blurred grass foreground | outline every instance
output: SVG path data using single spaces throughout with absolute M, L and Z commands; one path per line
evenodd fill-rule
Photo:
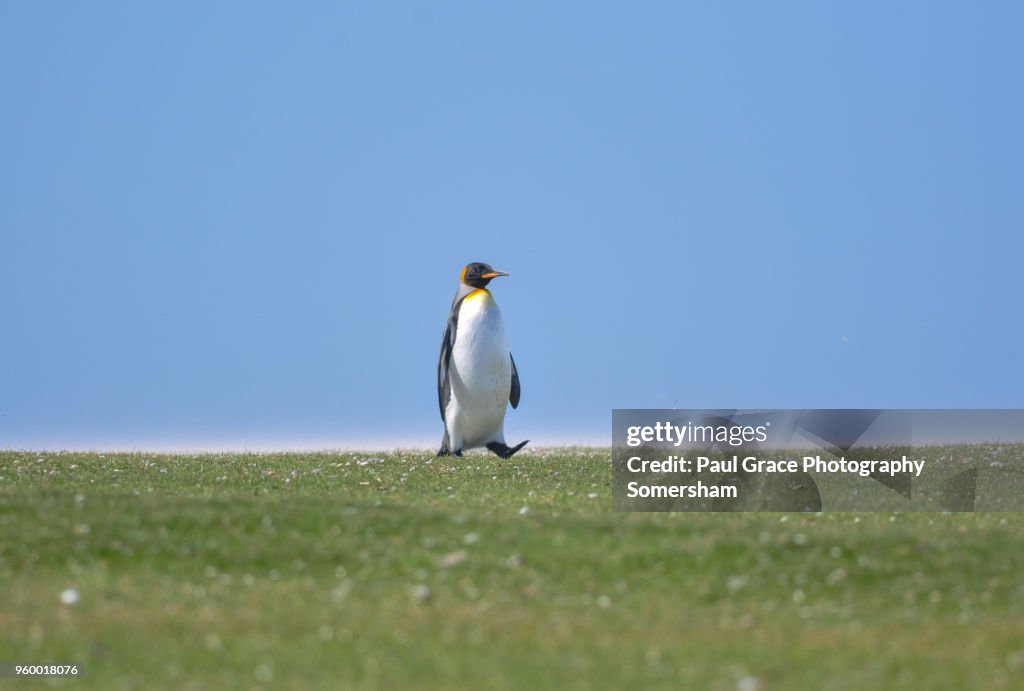
M 143 689 L 558 688 L 863 689 L 867 688 L 1010 689 L 1024 686 L 1024 519 L 1020 514 L 854 513 L 612 513 L 610 450 L 559 449 L 524 452 L 509 460 L 474 453 L 458 460 L 422 454 L 170 455 L 3 452 L 0 461 L 0 663 L 75 662 L 83 669 L 76 679 L 0 679 L 9 688 Z

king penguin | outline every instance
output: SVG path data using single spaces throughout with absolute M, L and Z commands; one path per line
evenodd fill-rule
M 486 263 L 473 262 L 463 269 L 447 321 L 440 351 L 437 382 L 439 407 L 445 430 L 438 456 L 461 455 L 464 450 L 485 447 L 502 458 L 509 458 L 527 444 L 528 440 L 510 448 L 505 442 L 503 429 L 507 402 L 516 408 L 520 399 L 520 382 L 515 363 L 510 352 L 504 322 L 500 310 L 487 286 L 495 278 L 509 274 L 494 269 Z

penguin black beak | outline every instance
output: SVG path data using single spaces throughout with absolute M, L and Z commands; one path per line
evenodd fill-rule
M 501 276 L 509 276 L 509 274 L 505 272 L 497 271 L 491 271 L 481 275 L 481 278 L 488 279 L 492 279 Z

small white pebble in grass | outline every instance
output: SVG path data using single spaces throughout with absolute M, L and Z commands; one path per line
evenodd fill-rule
M 829 585 L 835 585 L 846 579 L 847 573 L 844 569 L 840 568 L 833 571 L 826 576 L 825 582 Z
M 336 605 L 346 599 L 352 589 L 352 582 L 349 580 L 344 580 L 332 589 L 329 595 L 331 601 Z
M 853 522 L 856 523 L 860 523 L 862 522 L 862 518 L 858 516 L 859 517 L 855 517 Z
M 598 497 L 598 493 L 594 492 L 592 492 L 587 495 L 589 499 L 594 499 Z
M 736 686 L 737 691 L 759 691 L 763 688 L 760 679 L 750 674 L 739 679 Z
M 784 515 L 780 518 L 780 522 L 788 522 L 789 519 L 788 515 Z
M 997 468 L 1003 467 L 1003 463 L 1002 463 L 998 461 L 994 461 L 990 463 L 990 467 Z
M 420 602 L 428 600 L 431 595 L 431 591 L 429 587 L 423 584 L 417 584 L 410 587 L 408 591 L 410 596 L 415 600 Z
M 70 588 L 63 590 L 60 594 L 60 601 L 63 605 L 70 606 L 76 605 L 80 600 L 80 594 L 76 589 Z
M 726 583 L 727 587 L 730 591 L 736 591 L 742 589 L 747 583 L 747 578 L 743 576 L 733 576 L 728 578 Z
M 529 511 L 529 507 L 525 505 L 520 508 L 518 512 L 520 515 L 524 515 L 528 513 Z
M 464 562 L 468 558 L 468 554 L 463 550 L 457 550 L 439 557 L 436 563 L 437 568 L 442 569 L 448 569 Z
M 596 599 L 596 603 L 599 608 L 606 609 L 611 607 L 612 603 L 611 599 L 606 595 L 601 595 Z
M 471 532 L 463 535 L 463 542 L 468 545 L 471 544 L 475 544 L 479 539 L 479 535 L 475 532 Z
M 805 545 L 807 542 L 807 536 L 801 533 L 798 533 L 793 536 L 793 543 L 799 546 Z

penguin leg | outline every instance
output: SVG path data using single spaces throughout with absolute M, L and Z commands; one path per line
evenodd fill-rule
M 453 455 L 450 447 L 449 438 L 447 430 L 446 430 L 443 436 L 440 448 L 436 455 L 438 457 Z
M 486 448 L 502 458 L 509 458 L 525 446 L 530 440 L 526 440 L 511 448 L 502 442 L 492 442 L 487 444 Z
M 446 430 L 442 440 L 440 448 L 436 455 L 437 457 L 450 456 L 461 457 L 463 453 L 461 448 L 453 451 L 450 444 L 448 432 Z

